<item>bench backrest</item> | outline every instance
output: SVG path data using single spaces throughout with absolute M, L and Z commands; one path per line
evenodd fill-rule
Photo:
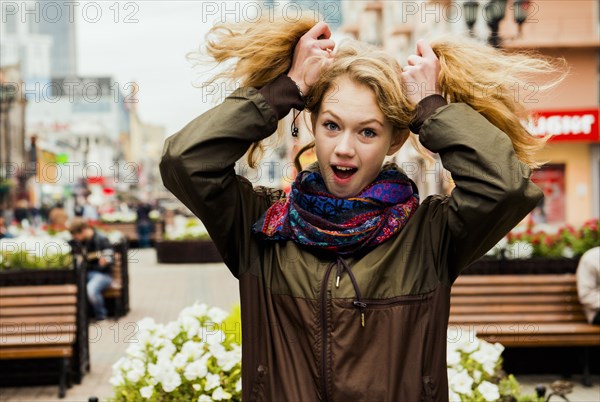
M 78 292 L 76 284 L 65 284 L 61 285 L 23 286 L 0 287 L 0 346 L 5 347 L 30 347 L 40 345 L 65 345 L 75 343 L 77 335 Z
M 578 299 L 575 274 L 558 274 L 556 275 L 483 275 L 463 276 L 459 277 L 453 286 L 451 294 L 451 303 L 450 322 L 464 324 L 507 323 L 518 322 L 553 323 L 586 323 L 582 307 Z

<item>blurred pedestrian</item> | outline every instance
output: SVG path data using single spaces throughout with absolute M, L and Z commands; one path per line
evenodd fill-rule
M 108 239 L 92 227 L 89 224 L 84 218 L 74 218 L 69 227 L 71 233 L 75 242 L 80 246 L 82 256 L 87 268 L 87 293 L 88 299 L 94 311 L 96 320 L 104 320 L 107 315 L 104 298 L 102 292 L 110 286 L 112 282 L 111 272 L 114 264 L 114 251 Z
M 154 229 L 152 220 L 150 218 L 150 212 L 152 209 L 150 205 L 146 202 L 141 201 L 138 205 L 136 211 L 137 215 L 136 220 L 136 227 L 138 239 L 138 248 L 147 248 L 151 246 L 151 240 L 152 234 Z
M 594 247 L 583 254 L 579 262 L 576 273 L 578 294 L 580 302 L 583 306 L 586 317 L 589 323 L 596 325 L 600 325 L 600 247 Z
M 53 232 L 61 232 L 67 230 L 68 215 L 62 204 L 57 204 L 57 206 L 51 208 L 48 214 L 48 222 L 49 230 Z
M 0 210 L 0 239 L 7 238 L 13 238 L 12 234 L 8 231 L 8 227 L 7 227 L 5 218 L 5 214 L 3 210 Z

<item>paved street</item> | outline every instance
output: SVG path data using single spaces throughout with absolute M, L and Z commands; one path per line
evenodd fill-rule
M 107 321 L 90 326 L 91 372 L 85 377 L 81 385 L 75 385 L 68 391 L 64 401 L 86 401 L 91 396 L 97 396 L 102 400 L 112 395 L 112 388 L 108 381 L 111 375 L 111 366 L 124 352 L 128 345 L 128 341 L 134 334 L 133 323 L 147 316 L 154 317 L 157 322 L 166 322 L 174 320 L 181 309 L 197 301 L 203 302 L 229 310 L 239 300 L 237 292 L 237 282 L 223 264 L 181 265 L 157 264 L 154 249 L 130 250 L 130 300 L 131 311 L 126 317 L 118 321 Z M 57 385 L 25 388 L 0 388 L 0 401 L 60 401 L 57 397 Z M 593 379 L 596 385 L 590 389 L 577 385 L 574 393 L 569 395 L 570 402 L 600 402 L 600 376 Z M 531 391 L 536 384 L 540 383 L 548 385 L 560 376 L 525 376 L 516 378 L 523 384 L 526 391 Z

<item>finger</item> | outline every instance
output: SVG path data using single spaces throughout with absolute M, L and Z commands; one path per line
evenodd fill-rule
M 422 39 L 418 41 L 417 42 L 417 54 L 423 57 L 424 58 L 428 59 L 432 58 L 437 59 L 437 56 L 428 42 Z
M 332 51 L 334 50 L 336 45 L 334 41 L 332 40 L 320 40 L 317 42 L 317 46 L 322 50 L 327 51 Z
M 317 41 L 317 44 L 320 48 L 324 50 L 329 49 L 333 50 L 335 47 L 335 41 L 331 39 L 323 39 Z
M 331 35 L 331 32 L 328 25 L 324 22 L 320 21 L 307 32 L 306 35 L 311 38 L 315 39 L 319 39 L 322 35 L 325 39 L 329 39 Z
M 415 55 L 410 55 L 407 60 L 409 66 L 414 66 L 418 65 L 424 62 L 424 60 L 422 57 Z

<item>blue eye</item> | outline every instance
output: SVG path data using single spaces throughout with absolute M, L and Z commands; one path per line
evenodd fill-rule
M 326 121 L 323 125 L 326 129 L 332 131 L 336 129 L 337 129 L 338 126 L 334 123 L 330 121 Z
M 369 129 L 364 129 L 363 132 L 364 136 L 368 138 L 372 138 L 376 136 L 376 134 L 373 130 Z

